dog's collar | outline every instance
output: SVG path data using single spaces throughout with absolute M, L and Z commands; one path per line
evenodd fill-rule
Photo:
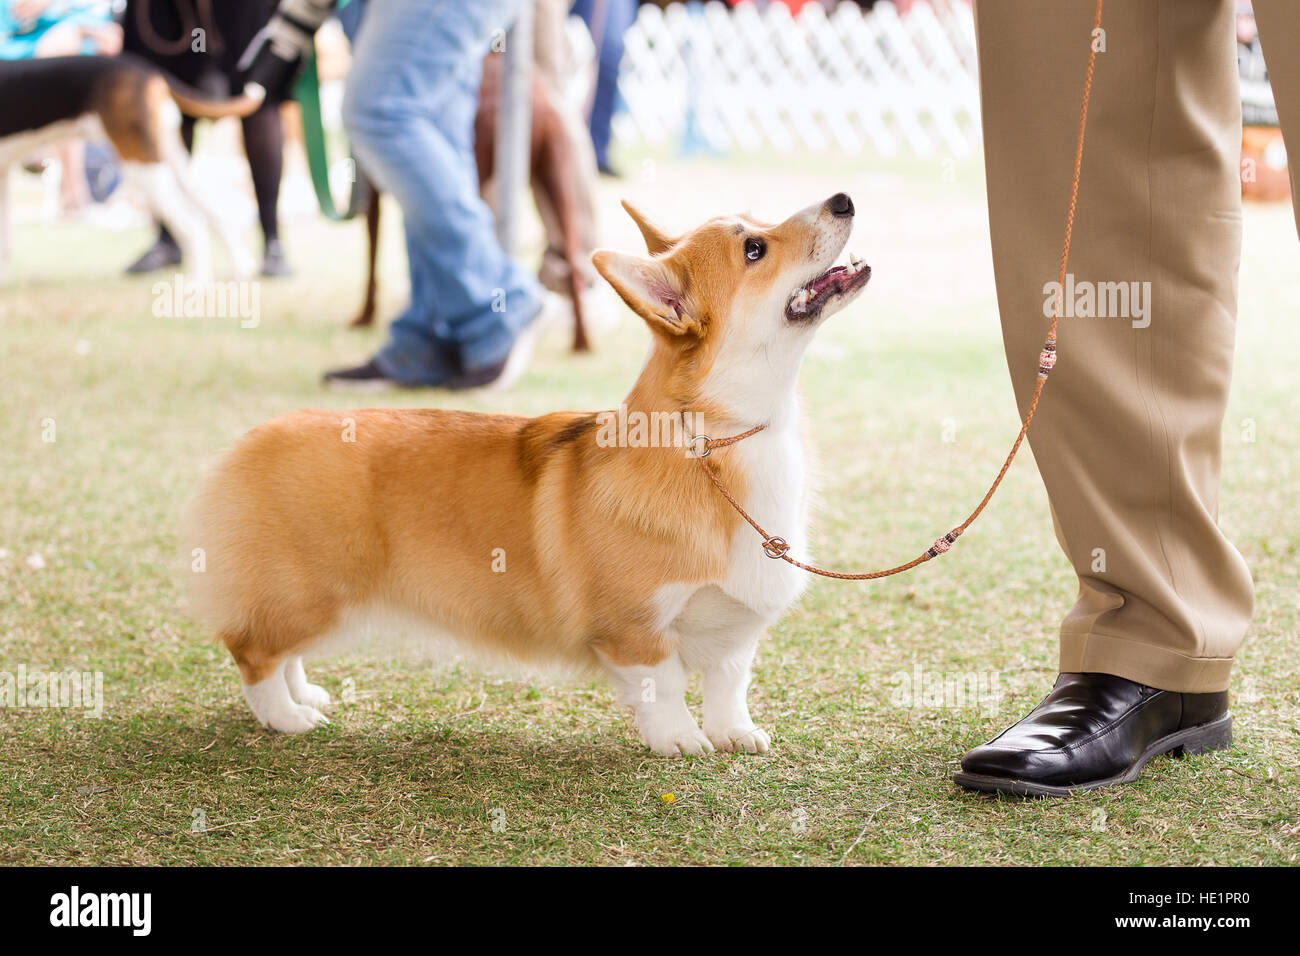
M 693 435 L 688 443 L 688 452 L 691 457 L 701 459 L 706 458 L 715 449 L 729 446 L 739 442 L 765 429 L 768 426 L 760 424 L 742 433 L 726 438 L 715 439 L 703 434 Z

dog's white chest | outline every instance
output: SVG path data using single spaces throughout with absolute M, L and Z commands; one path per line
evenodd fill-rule
M 748 484 L 742 504 L 753 518 L 772 535 L 781 537 L 789 544 L 792 555 L 807 555 L 805 469 L 802 445 L 795 429 L 769 434 L 762 433 L 733 448 L 736 454 L 744 454 Z M 727 578 L 719 584 L 725 592 L 771 622 L 799 596 L 807 583 L 807 573 L 782 560 L 769 557 L 763 547 L 763 538 L 747 523 L 740 523 L 733 536 Z

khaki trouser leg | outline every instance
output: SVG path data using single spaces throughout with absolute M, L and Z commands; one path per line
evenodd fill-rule
M 1239 179 L 1240 109 L 1231 0 L 1110 0 L 1104 12 L 1105 50 L 1097 58 L 1070 266 L 1077 283 L 1151 282 L 1145 317 L 1062 317 L 1058 358 L 1029 437 L 1051 503 L 1058 541 L 1079 575 L 1080 595 L 1061 627 L 1060 670 L 1110 673 L 1172 691 L 1206 692 L 1226 690 L 1232 660 L 1253 612 L 1253 587 L 1245 562 L 1217 526 L 1220 435 L 1231 374 L 1241 230 Z M 1044 284 L 1056 281 L 1094 6 L 1093 0 L 977 0 L 976 11 L 991 234 L 1005 348 L 1022 413 L 1033 390 L 1038 354 L 1047 330 Z

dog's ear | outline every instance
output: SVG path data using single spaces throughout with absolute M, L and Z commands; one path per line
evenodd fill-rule
M 638 227 L 646 244 L 648 252 L 652 255 L 657 255 L 665 251 L 677 242 L 677 238 L 669 236 L 659 227 L 646 218 L 642 212 L 625 199 L 621 204 Z
M 592 263 L 633 311 L 642 317 L 652 329 L 673 336 L 697 333 L 699 326 L 684 304 L 681 282 L 669 264 L 661 260 L 651 260 L 607 250 L 598 250 L 592 254 Z

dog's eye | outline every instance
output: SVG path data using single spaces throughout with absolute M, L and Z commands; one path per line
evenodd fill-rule
M 755 238 L 749 238 L 745 241 L 744 248 L 745 256 L 748 261 L 753 262 L 759 261 L 764 255 L 766 251 L 766 245 L 762 240 Z

